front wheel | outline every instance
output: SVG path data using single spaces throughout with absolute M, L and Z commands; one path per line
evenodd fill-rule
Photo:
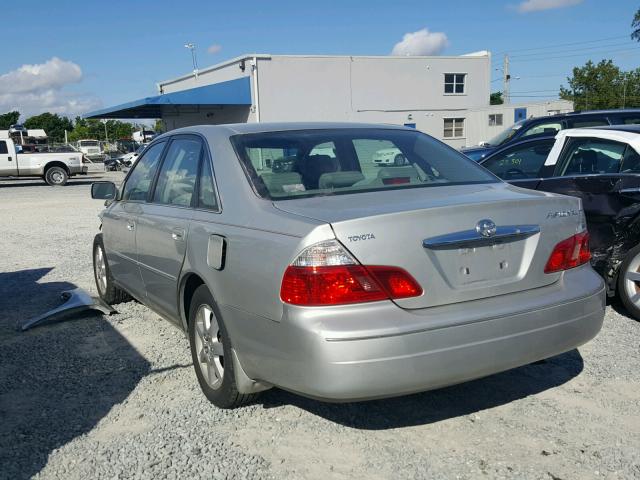
M 624 306 L 632 317 L 637 320 L 640 320 L 640 244 L 629 251 L 620 267 L 618 274 L 617 291 L 618 296 Z
M 94 277 L 100 298 L 110 305 L 126 302 L 131 300 L 132 298 L 127 292 L 115 285 L 113 278 L 110 271 L 105 252 L 102 234 L 97 234 L 94 240 L 93 253 Z
M 45 180 L 48 185 L 53 186 L 62 186 L 66 184 L 68 179 L 68 175 L 67 171 L 63 168 L 58 166 L 54 166 L 47 169 L 45 173 Z
M 230 339 L 213 298 L 207 287 L 203 284 L 194 291 L 190 307 L 188 331 L 193 362 L 198 381 L 203 392 L 209 401 L 218 407 L 228 409 L 238 407 L 255 399 L 255 394 L 242 394 L 238 392 L 235 380 L 235 374 L 232 360 Z

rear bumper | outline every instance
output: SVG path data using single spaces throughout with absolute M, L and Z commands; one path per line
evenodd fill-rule
M 592 339 L 600 330 L 604 318 L 605 298 L 603 280 L 587 265 L 567 272 L 557 284 L 532 291 L 417 311 L 404 310 L 389 301 L 365 305 L 322 308 L 305 308 L 286 306 L 284 318 L 274 328 L 278 330 L 271 343 L 268 334 L 260 344 L 237 345 L 245 369 L 250 376 L 311 397 L 333 401 L 351 401 L 401 395 L 437 388 L 485 376 L 556 355 L 573 349 Z

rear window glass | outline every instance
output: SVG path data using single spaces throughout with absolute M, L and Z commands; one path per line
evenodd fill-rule
M 500 181 L 463 155 L 435 139 L 419 132 L 388 129 L 336 129 L 332 130 L 305 130 L 236 135 L 230 138 L 250 179 L 258 193 L 265 198 L 282 199 L 335 194 L 343 194 L 392 189 L 398 189 L 481 183 L 492 183 Z

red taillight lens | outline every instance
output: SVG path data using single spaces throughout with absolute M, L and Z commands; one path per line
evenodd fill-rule
M 558 243 L 551 254 L 545 268 L 545 273 L 551 273 L 569 269 L 586 263 L 590 260 L 591 256 L 589 248 L 589 234 L 585 231 L 564 240 Z
M 338 266 L 317 266 L 309 267 L 289 266 L 285 272 L 281 288 L 281 298 L 284 302 L 297 305 L 312 306 L 325 306 L 386 300 L 390 298 L 405 298 L 422 294 L 422 289 L 408 273 L 400 268 L 379 266 L 366 267 L 359 265 L 340 265 Z
M 382 180 L 384 185 L 394 185 L 405 184 L 410 183 L 410 178 L 408 177 L 392 177 L 390 178 L 385 178 Z

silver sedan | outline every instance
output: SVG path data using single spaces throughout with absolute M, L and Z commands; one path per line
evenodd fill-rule
M 92 197 L 107 200 L 93 250 L 96 283 L 101 297 L 111 304 L 134 298 L 188 332 L 196 375 L 206 397 L 218 407 L 233 408 L 252 399 L 256 393 L 274 386 L 323 400 L 350 401 L 409 394 L 485 376 L 569 351 L 596 336 L 604 318 L 604 283 L 590 266 L 588 240 L 580 199 L 521 189 L 507 184 L 446 145 L 411 128 L 359 124 L 244 124 L 184 128 L 158 137 L 145 150 L 120 187 L 104 181 L 92 185 Z M 398 165 L 378 166 L 372 161 L 378 151 L 399 151 L 405 160 Z

